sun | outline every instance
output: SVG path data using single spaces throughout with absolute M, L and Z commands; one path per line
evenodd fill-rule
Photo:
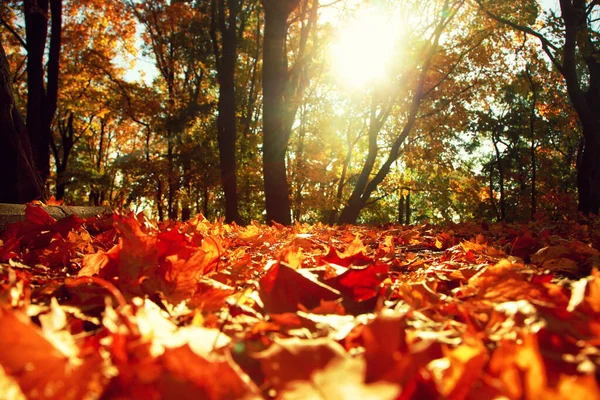
M 338 34 L 338 38 L 331 47 L 332 67 L 336 79 L 344 85 L 353 88 L 363 88 L 373 85 L 382 85 L 390 81 L 391 64 L 396 61 L 395 49 L 400 33 L 398 25 L 394 23 L 392 16 L 378 9 L 370 9 L 362 12 L 347 24 L 341 28 Z

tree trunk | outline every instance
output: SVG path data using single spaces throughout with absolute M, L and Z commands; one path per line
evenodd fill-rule
M 298 4 L 298 0 L 263 0 L 265 19 L 263 67 L 263 166 L 267 223 L 275 222 L 286 225 L 291 224 L 290 195 L 287 178 L 285 157 L 291 131 L 286 127 L 286 107 L 284 95 L 287 78 L 286 46 L 287 24 L 288 16 Z
M 500 214 L 498 208 L 496 204 L 494 192 L 494 162 L 493 157 L 486 166 L 489 166 L 489 178 L 488 183 L 490 202 L 494 212 L 496 215 L 496 219 L 499 220 L 501 219 Z
M 239 9 L 239 0 L 228 0 L 228 26 L 225 22 L 225 0 L 219 0 L 218 8 L 215 0 L 211 4 L 211 34 L 216 61 L 219 86 L 218 111 L 217 124 L 221 179 L 225 197 L 225 222 L 241 223 L 238 211 L 238 203 L 236 175 L 236 139 L 237 133 L 235 91 L 235 68 L 237 57 L 237 24 L 236 20 Z M 216 30 L 217 23 L 221 36 L 221 47 L 219 48 Z
M 584 138 L 584 146 L 581 159 L 577 173 L 577 182 L 579 197 L 579 203 L 578 210 L 586 214 L 592 213 L 598 214 L 600 207 L 600 141 L 598 138 L 600 132 L 595 135 L 590 135 Z
M 362 195 L 369 181 L 370 175 L 374 167 L 377 158 L 378 150 L 377 139 L 379 131 L 381 127 L 381 122 L 380 115 L 377 115 L 376 95 L 374 93 L 371 100 L 371 106 L 369 122 L 368 143 L 368 152 L 364 164 L 347 204 L 342 210 L 339 223 L 355 223 L 363 207 Z
M 54 161 L 56 168 L 56 199 L 60 200 L 64 199 L 65 191 L 67 182 L 66 179 L 66 173 L 69 157 L 74 144 L 74 136 L 73 113 L 71 112 L 66 122 L 63 120 L 58 123 L 58 128 L 61 140 L 60 149 L 59 148 L 52 137 L 50 143 L 54 157 Z M 99 194 L 93 204 L 97 206 L 99 205 Z M 91 193 L 89 197 L 93 197 Z M 60 154 L 62 149 L 62 155 Z
M 556 68 L 562 75 L 565 81 L 569 98 L 580 120 L 583 130 L 584 145 L 582 157 L 577 166 L 577 183 L 579 199 L 578 210 L 585 214 L 598 214 L 600 210 L 600 116 L 598 112 L 600 108 L 600 62 L 598 58 L 599 48 L 595 36 L 596 29 L 590 25 L 595 24 L 594 16 L 597 11 L 597 3 L 580 0 L 559 0 L 561 15 L 564 26 L 562 30 L 564 43 L 561 47 L 557 47 L 540 32 L 533 31 L 530 27 L 521 25 L 494 13 L 484 7 L 481 1 L 476 0 L 486 14 L 497 21 L 528 34 L 532 34 L 541 41 L 542 47 Z M 588 78 L 584 80 L 580 71 L 583 62 L 587 68 Z
M 409 188 L 405 200 L 405 223 L 406 225 L 410 225 L 411 221 L 411 191 Z
M 505 197 L 504 174 L 503 161 L 498 147 L 498 143 L 499 139 L 496 137 L 496 133 L 492 133 L 492 140 L 495 151 L 495 160 L 496 166 L 498 170 L 499 176 L 500 202 L 500 220 L 505 222 L 506 218 L 506 202 Z
M 403 193 L 402 195 L 402 190 L 400 190 L 401 194 L 400 195 L 398 206 L 398 218 L 397 222 L 401 225 L 404 224 L 405 206 L 405 199 Z
M 300 221 L 303 214 L 303 197 L 302 193 L 304 188 L 305 180 L 305 176 L 304 171 L 305 167 L 304 158 L 304 142 L 306 134 L 304 115 L 304 111 L 301 118 L 299 136 L 295 154 L 296 152 L 295 165 L 295 177 L 296 185 L 293 203 L 293 212 L 295 221 Z
M 424 53 L 424 59 L 419 71 L 406 121 L 402 130 L 394 140 L 388 155 L 374 176 L 370 178 L 373 169 L 377 158 L 377 136 L 390 114 L 394 101 L 394 97 L 390 98 L 387 103 L 378 114 L 375 114 L 376 105 L 372 105 L 369 131 L 369 148 L 367 157 L 356 185 L 347 204 L 341 212 L 339 223 L 355 224 L 360 213 L 367 203 L 372 193 L 385 178 L 389 172 L 392 164 L 397 160 L 400 154 L 400 148 L 413 129 L 423 99 L 425 95 L 425 84 L 427 75 L 438 45 L 440 38 L 450 19 L 455 16 L 458 9 L 450 10 L 449 0 L 446 0 L 434 32 L 432 42 Z M 407 214 L 407 221 L 411 218 Z M 375 102 L 375 92 L 373 100 Z
M 160 177 L 156 176 L 156 185 L 157 183 L 155 199 L 158 215 L 158 219 L 160 222 L 164 221 L 164 209 L 162 199 L 163 186 Z
M 43 184 L 35 169 L 28 135 L 21 115 L 15 104 L 12 88 L 12 81 L 7 59 L 3 47 L 0 42 L 0 172 L 0 203 L 25 203 L 40 198 L 43 191 Z
M 167 212 L 169 220 L 176 220 L 178 215 L 177 210 L 178 208 L 176 199 L 178 188 L 178 173 L 176 169 L 175 156 L 174 143 L 173 145 L 174 136 L 171 130 L 169 128 L 167 135 L 168 144 L 167 145 L 167 195 Z
M 28 88 L 26 125 L 30 140 L 34 162 L 43 183 L 48 179 L 50 168 L 50 157 L 51 125 L 55 114 L 57 103 L 60 49 L 61 45 L 62 0 L 23 0 L 27 43 L 27 82 Z M 44 69 L 44 54 L 46 49 L 49 15 L 51 16 L 51 35 L 48 54 L 47 67 L 47 75 Z M 45 75 L 47 76 L 45 86 L 44 81 Z
M 587 13 L 587 2 L 560 0 L 561 16 L 565 25 L 565 43 L 563 47 L 563 65 L 561 71 L 566 83 L 569 97 L 580 119 L 583 128 L 584 146 L 581 160 L 577 173 L 577 182 L 579 198 L 578 210 L 586 214 L 598 214 L 600 210 L 600 116 L 598 112 L 600 108 L 600 63 L 598 59 L 598 48 L 591 36 L 594 30 L 588 26 Z M 587 90 L 582 89 L 583 84 L 580 80 L 576 56 L 580 54 L 587 67 L 589 74 L 589 84 Z
M 531 193 L 530 197 L 531 205 L 531 220 L 533 221 L 535 217 L 537 205 L 537 192 L 536 194 L 537 176 L 536 151 L 536 139 L 535 141 L 536 121 L 537 93 L 538 93 L 529 67 L 527 67 L 525 71 L 531 89 L 532 99 L 530 109 L 529 128 L 531 137 L 530 146 L 531 177 Z

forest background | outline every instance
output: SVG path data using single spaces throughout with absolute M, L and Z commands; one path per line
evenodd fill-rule
M 89 204 L 145 211 L 160 219 L 187 219 L 196 214 L 238 222 L 381 223 L 479 219 L 522 222 L 542 215 L 558 219 L 578 211 L 598 213 L 600 204 L 600 70 L 598 63 L 598 2 L 581 0 L 498 2 L 482 0 L 373 1 L 343 0 L 225 0 L 173 1 L 26 0 L 0 2 L 0 51 L 2 202 L 23 202 L 52 195 L 69 204 Z

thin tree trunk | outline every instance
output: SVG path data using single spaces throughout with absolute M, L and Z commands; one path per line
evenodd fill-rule
M 400 195 L 398 206 L 398 221 L 397 219 L 398 224 L 404 224 L 405 206 L 405 199 L 403 193 L 402 195 L 402 190 L 400 190 L 401 194 Z
M 494 192 L 494 165 L 493 167 L 494 162 L 495 161 L 491 160 L 488 165 L 489 165 L 489 191 L 490 201 L 493 209 L 496 215 L 496 220 L 501 220 L 501 218 L 496 202 Z
M 537 206 L 536 201 L 537 168 L 536 161 L 535 123 L 536 119 L 535 113 L 537 105 L 537 91 L 535 87 L 535 83 L 528 67 L 526 69 L 526 75 L 531 88 L 532 98 L 530 110 L 529 128 L 531 137 L 530 148 L 531 172 L 531 220 L 534 220 Z
M 164 221 L 164 209 L 162 201 L 163 189 L 162 180 L 161 182 L 160 177 L 156 177 L 156 185 L 157 183 L 155 198 L 159 221 Z
M 176 220 L 178 215 L 177 210 L 176 196 L 178 188 L 177 172 L 176 170 L 174 148 L 173 140 L 174 140 L 171 130 L 168 131 L 167 138 L 168 142 L 167 147 L 167 162 L 168 166 L 167 171 L 168 190 L 167 197 L 167 204 L 168 218 L 171 220 Z
M 405 224 L 408 225 L 411 223 L 411 191 L 409 188 L 405 199 Z
M 208 219 L 209 217 L 209 190 L 207 185 L 205 184 L 203 188 L 203 216 Z
M 188 221 L 191 217 L 191 207 L 192 187 L 191 180 L 192 182 L 191 161 L 189 157 L 185 157 L 182 163 L 183 172 L 182 176 L 183 180 L 183 188 L 184 192 L 181 198 L 181 221 Z
M 498 140 L 495 133 L 492 134 L 492 140 L 495 152 L 495 160 L 496 166 L 498 170 L 499 176 L 500 202 L 500 220 L 505 222 L 506 218 L 505 192 L 504 181 L 504 170 L 501 155 L 498 146 Z
M 295 176 L 296 186 L 296 190 L 294 196 L 294 220 L 299 221 L 303 214 L 302 207 L 302 202 L 303 198 L 302 193 L 304 186 L 303 174 L 305 166 L 304 159 L 304 141 L 306 133 L 304 122 L 304 109 L 301 114 L 300 131 L 298 137 L 298 142 L 296 150 Z
M 60 143 L 60 150 L 52 137 L 50 143 L 56 168 L 56 199 L 60 200 L 64 199 L 65 192 L 67 181 L 66 174 L 69 158 L 75 143 L 75 136 L 73 120 L 74 122 L 74 116 L 72 112 L 70 112 L 66 120 L 59 120 L 57 124 L 61 142 Z M 100 203 L 97 201 L 92 203 L 97 206 Z

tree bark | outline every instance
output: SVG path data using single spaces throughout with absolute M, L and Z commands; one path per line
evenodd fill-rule
M 291 224 L 291 214 L 290 193 L 287 178 L 285 157 L 289 140 L 290 130 L 286 128 L 286 105 L 284 97 L 287 79 L 287 56 L 285 52 L 287 29 L 287 20 L 290 14 L 298 4 L 300 0 L 263 0 L 265 19 L 263 67 L 263 166 L 267 223 L 275 222 L 286 225 Z
M 503 162 L 500 151 L 498 146 L 499 140 L 498 134 L 495 132 L 501 128 L 498 125 L 492 133 L 492 140 L 495 152 L 495 162 L 499 175 L 500 202 L 500 221 L 506 221 L 506 202 L 505 198 L 504 173 Z
M 580 119 L 583 130 L 584 145 L 581 162 L 577 171 L 577 182 L 579 198 L 578 210 L 586 214 L 598 214 L 600 210 L 600 115 L 598 111 L 600 107 L 600 64 L 597 57 L 598 49 L 593 46 L 586 16 L 586 1 L 580 0 L 560 0 L 562 16 L 565 26 L 565 43 L 563 49 L 563 66 L 562 73 L 565 79 L 570 99 Z M 581 54 L 589 72 L 589 85 L 587 90 L 583 90 L 577 70 L 577 47 Z
M 15 103 L 12 88 L 12 80 L 4 48 L 0 42 L 0 172 L 0 203 L 25 203 L 40 198 L 43 192 L 43 183 L 36 172 L 29 140 L 23 119 Z
M 531 89 L 532 97 L 530 109 L 529 128 L 531 137 L 530 146 L 531 174 L 531 193 L 530 197 L 531 205 L 531 220 L 534 220 L 537 209 L 537 173 L 536 150 L 536 139 L 535 135 L 536 127 L 536 117 L 537 97 L 538 93 L 529 67 L 527 67 L 525 71 Z
M 26 125 L 30 140 L 33 158 L 40 177 L 43 183 L 48 179 L 50 168 L 50 155 L 51 125 L 57 108 L 59 64 L 61 43 L 62 17 L 62 0 L 23 0 L 27 43 L 27 85 L 28 83 Z M 51 24 L 51 33 L 46 72 L 44 66 L 44 55 L 46 48 L 49 20 Z
M 405 223 L 406 225 L 410 225 L 411 221 L 411 191 L 409 188 L 405 199 Z
M 69 157 L 75 143 L 74 136 L 73 113 L 71 112 L 66 122 L 64 120 L 59 121 L 58 128 L 61 139 L 61 147 L 60 149 L 52 139 L 50 143 L 53 153 L 56 170 L 56 199 L 60 200 L 64 199 L 65 191 L 67 182 L 65 176 L 67 168 Z M 100 205 L 97 200 L 93 205 Z
M 235 92 L 235 67 L 237 59 L 237 16 L 239 12 L 240 0 L 228 0 L 228 20 L 226 24 L 225 0 L 218 0 L 218 6 L 216 0 L 211 1 L 211 35 L 216 62 L 218 83 L 219 83 L 218 114 L 217 124 L 221 179 L 225 197 L 225 221 L 229 223 L 233 222 L 241 223 L 238 208 L 237 184 L 236 180 L 237 172 L 236 149 L 237 126 Z M 220 33 L 221 41 L 220 48 L 217 36 L 217 25 Z
M 403 193 L 402 195 L 402 190 L 400 190 L 400 196 L 398 206 L 398 217 L 397 221 L 400 225 L 404 224 L 405 204 L 405 199 Z
M 488 10 L 480 0 L 476 0 L 483 11 L 491 18 L 514 29 L 534 36 L 540 40 L 543 49 L 551 61 L 564 78 L 569 98 L 581 122 L 584 145 L 582 156 L 577 166 L 577 183 L 579 199 L 578 210 L 585 214 L 598 214 L 600 210 L 600 113 L 600 62 L 597 57 L 600 50 L 597 42 L 592 35 L 595 30 L 592 26 L 595 14 L 598 10 L 598 3 L 581 0 L 559 0 L 564 29 L 562 30 L 564 43 L 561 47 L 556 46 L 541 33 L 527 26 L 521 25 Z M 588 77 L 585 83 L 578 72 L 582 62 L 587 67 Z M 558 57 L 558 53 L 562 53 L 562 57 Z

